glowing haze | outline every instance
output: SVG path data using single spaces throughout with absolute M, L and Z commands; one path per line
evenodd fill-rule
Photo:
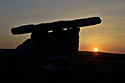
M 125 53 L 125 43 L 124 45 L 125 39 L 125 13 L 125 0 L 0 0 L 0 13 L 1 11 L 0 18 L 0 48 L 16 48 L 16 46 L 23 42 L 25 39 L 29 38 L 30 34 L 21 35 L 15 36 L 12 35 L 10 31 L 11 28 L 17 26 L 24 24 L 38 23 L 55 21 L 60 20 L 70 20 L 79 18 L 95 16 L 99 16 L 102 18 L 103 22 L 99 25 L 82 28 L 81 27 L 80 38 L 80 43 L 79 50 L 84 51 L 91 51 L 95 47 L 99 48 L 99 51 L 107 52 L 120 53 Z

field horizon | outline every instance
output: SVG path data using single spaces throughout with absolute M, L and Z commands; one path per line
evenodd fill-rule
M 125 55 L 124 53 L 116 53 L 110 52 L 100 51 L 96 52 L 92 51 L 78 51 L 78 53 L 84 52 L 93 53 L 103 53 L 112 54 L 116 54 Z M 2 49 L 4 48 L 0 48 L 0 52 L 4 51 L 8 52 L 9 51 L 15 50 L 13 49 L 11 49 L 7 48 L 9 49 L 6 48 Z

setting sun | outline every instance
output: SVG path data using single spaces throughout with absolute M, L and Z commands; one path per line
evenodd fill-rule
M 97 52 L 98 50 L 98 48 L 94 48 L 94 52 Z

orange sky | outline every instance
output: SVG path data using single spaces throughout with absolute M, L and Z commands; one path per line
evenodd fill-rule
M 99 16 L 102 18 L 103 22 L 99 25 L 82 28 L 81 27 L 80 36 L 80 43 L 79 50 L 84 51 L 89 51 L 93 50 L 94 47 L 97 47 L 100 51 L 116 53 L 125 53 L 125 43 L 124 45 L 125 39 L 125 4 L 124 6 L 125 2 L 124 0 L 1 0 L 0 3 L 0 12 L 1 10 L 0 19 L 0 48 L 15 48 L 25 40 L 28 39 L 30 34 L 21 35 L 17 35 L 17 36 L 12 35 L 10 31 L 12 27 L 18 26 L 24 24 L 29 24 L 33 23 L 35 24 L 45 22 L 50 22 L 60 20 L 68 20 L 80 18 L 95 16 Z

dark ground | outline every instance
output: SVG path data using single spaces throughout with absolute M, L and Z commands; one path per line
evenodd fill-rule
M 71 65 L 73 69 L 72 71 L 48 71 L 40 69 L 40 60 L 32 58 L 24 57 L 26 56 L 21 57 L 17 56 L 6 56 L 8 52 L 12 51 L 11 50 L 7 50 L 4 52 L 5 51 L 0 51 L 0 81 L 3 83 L 7 82 L 26 83 L 48 83 L 48 82 L 52 83 L 56 82 L 61 83 L 83 83 L 81 82 L 88 83 L 104 83 L 108 82 L 112 83 L 117 81 L 118 82 L 125 82 L 125 54 L 116 54 L 99 52 L 95 53 L 96 52 L 85 52 L 81 51 L 76 58 L 72 63 L 72 65 Z M 21 68 L 23 64 L 23 68 L 25 68 L 25 71 L 21 71 Z M 28 62 L 28 66 L 27 64 Z

